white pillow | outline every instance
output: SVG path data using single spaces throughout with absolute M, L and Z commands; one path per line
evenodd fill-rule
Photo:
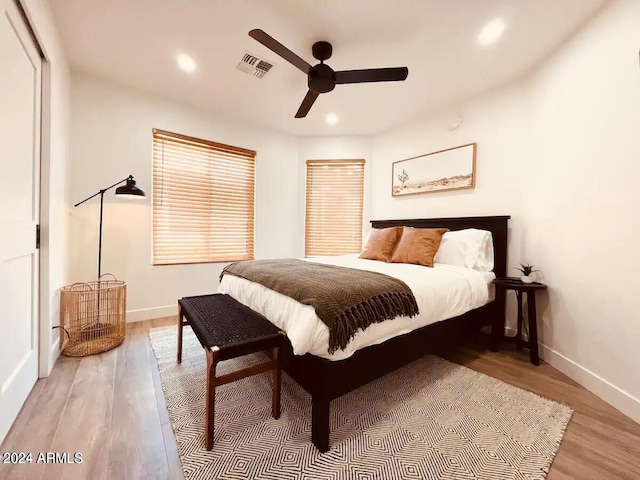
M 492 271 L 494 266 L 494 256 L 492 236 L 490 231 L 475 229 L 474 228 L 447 232 L 443 235 L 442 240 L 434 260 L 435 263 L 440 263 L 465 267 L 481 271 Z

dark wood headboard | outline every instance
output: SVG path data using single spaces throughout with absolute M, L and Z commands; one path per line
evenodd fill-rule
M 507 252 L 508 230 L 508 222 L 511 216 L 479 216 L 477 217 L 464 217 L 421 219 L 389 220 L 372 220 L 371 224 L 373 228 L 384 228 L 396 226 L 406 226 L 418 228 L 447 228 L 451 230 L 459 230 L 469 228 L 474 228 L 491 231 L 492 232 L 494 247 L 494 271 L 497 277 L 507 277 Z

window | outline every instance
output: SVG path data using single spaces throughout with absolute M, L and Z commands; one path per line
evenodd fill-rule
M 255 188 L 255 151 L 226 145 L 154 129 L 153 134 L 153 265 L 162 265 L 219 262 L 254 259 L 254 210 Z
M 306 164 L 306 207 L 305 230 L 305 256 L 338 255 L 362 251 L 363 196 L 364 190 L 364 160 L 308 160 Z

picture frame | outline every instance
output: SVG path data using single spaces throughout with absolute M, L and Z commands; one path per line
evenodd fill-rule
M 392 163 L 392 196 L 400 196 L 423 193 L 431 193 L 475 188 L 477 143 L 471 143 L 398 161 Z

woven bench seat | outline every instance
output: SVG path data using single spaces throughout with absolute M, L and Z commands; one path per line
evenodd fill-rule
M 181 364 L 183 327 L 189 324 L 206 352 L 207 357 L 206 432 L 206 449 L 211 450 L 214 438 L 215 400 L 215 387 L 253 375 L 273 370 L 272 416 L 277 419 L 280 415 L 280 394 L 281 372 L 279 349 L 283 344 L 286 334 L 261 315 L 225 294 L 213 294 L 190 297 L 184 297 L 178 301 L 178 339 L 177 362 Z M 221 376 L 216 378 L 216 365 L 220 361 L 271 349 L 272 360 Z

